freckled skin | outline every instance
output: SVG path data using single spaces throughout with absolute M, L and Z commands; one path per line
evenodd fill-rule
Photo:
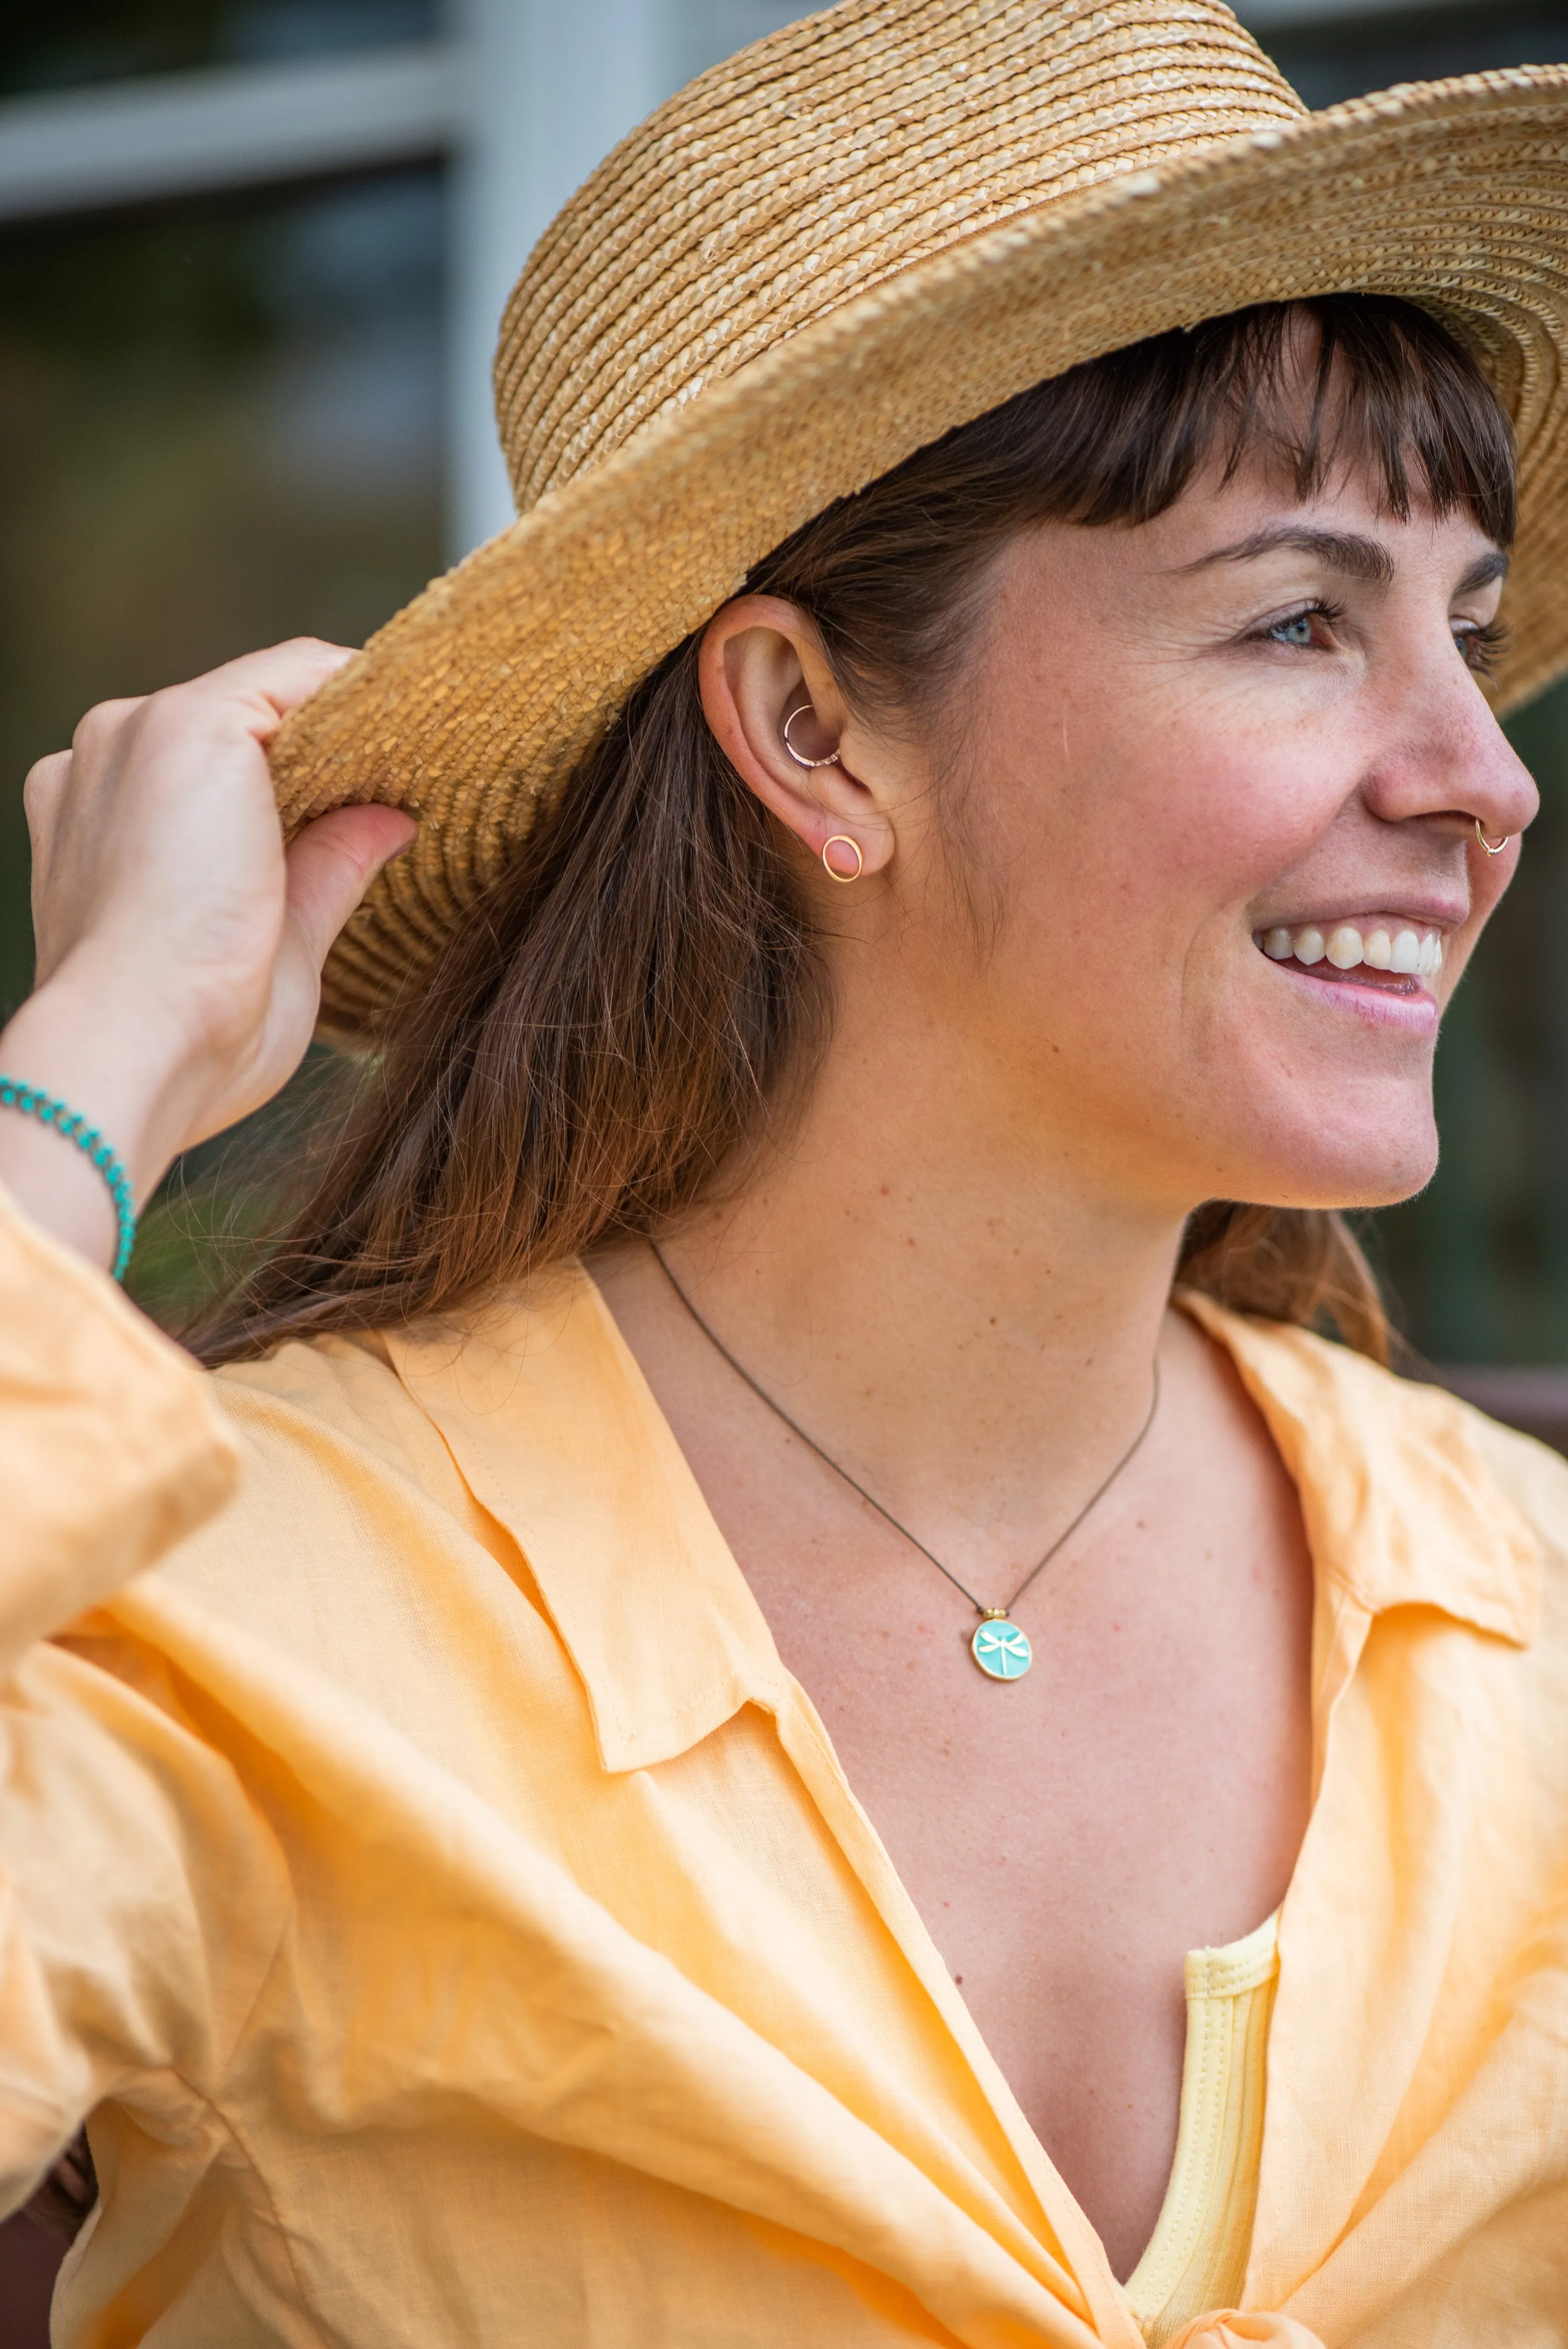
M 987 1683 L 968 1658 L 975 1615 L 958 1593 L 790 1435 L 707 1345 L 643 1248 L 606 1255 L 595 1270 L 738 1560 L 1015 2094 L 1125 2276 L 1153 2229 L 1173 2149 L 1183 2044 L 1182 1953 L 1251 1931 L 1284 1897 L 1306 1820 L 1311 1573 L 1295 1490 L 1226 1358 L 1167 1302 L 1184 1217 L 1211 1196 L 1309 1206 L 1383 1203 L 1419 1186 L 1434 1166 L 1431 1003 L 1389 1016 L 1265 958 L 1253 940 L 1272 925 L 1443 910 L 1445 1001 L 1519 854 L 1483 858 L 1472 825 L 1518 835 L 1534 812 L 1534 789 L 1493 723 L 1465 655 L 1499 595 L 1462 584 L 1490 550 L 1468 513 L 1393 520 L 1355 479 L 1303 507 L 1256 467 L 1206 481 L 1145 528 L 1044 529 L 1015 543 L 999 563 L 954 719 L 967 834 L 1002 918 L 985 954 L 954 902 L 927 730 L 882 730 L 844 703 L 808 623 L 772 598 L 744 598 L 715 622 L 704 647 L 705 706 L 735 767 L 800 843 L 801 885 L 820 898 L 837 1009 L 832 1040 L 796 1125 L 727 1196 L 673 1236 L 668 1254 L 707 1317 L 766 1388 L 986 1603 L 1004 1603 L 1127 1445 L 1147 1410 L 1157 1347 L 1162 1401 L 1150 1441 L 1017 1609 L 1037 1661 L 1016 1685 Z M 1376 540 L 1388 559 L 1381 585 L 1338 575 L 1319 551 L 1206 564 L 1214 549 L 1296 525 Z M 797 771 L 779 750 L 778 720 L 805 689 L 838 767 Z M 842 830 L 861 846 L 866 877 L 850 892 L 812 880 L 820 839 Z

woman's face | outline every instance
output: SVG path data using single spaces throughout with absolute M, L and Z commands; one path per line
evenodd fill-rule
M 1008 1065 L 1016 1082 L 1104 1173 L 1178 1210 L 1211 1195 L 1295 1205 L 1371 1205 L 1409 1195 L 1437 1164 L 1430 1074 L 1439 1019 L 1520 854 L 1484 854 L 1475 833 L 1518 835 L 1536 812 L 1537 792 L 1490 712 L 1477 679 L 1504 564 L 1468 512 L 1396 520 L 1357 478 L 1302 502 L 1258 463 L 1222 486 L 1211 475 L 1158 520 L 1140 527 L 1044 526 L 1017 540 L 1002 558 L 963 691 L 964 837 L 996 894 L 1001 925 L 964 1012 L 970 1044 Z M 908 808 L 903 843 L 918 860 L 920 815 Z

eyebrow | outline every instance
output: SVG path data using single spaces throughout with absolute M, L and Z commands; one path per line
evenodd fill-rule
M 1335 571 L 1367 585 L 1385 586 L 1392 583 L 1396 568 L 1393 558 L 1378 541 L 1364 535 L 1299 526 L 1264 531 L 1208 553 L 1182 568 L 1190 574 L 1221 563 L 1251 561 L 1280 550 L 1311 554 Z M 1502 550 L 1493 547 L 1470 564 L 1458 584 L 1458 593 L 1473 593 L 1506 575 L 1510 559 Z

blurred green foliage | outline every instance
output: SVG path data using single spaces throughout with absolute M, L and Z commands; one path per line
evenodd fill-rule
M 172 1170 L 142 1220 L 126 1284 L 129 1293 L 151 1317 L 171 1330 L 184 1330 L 210 1298 L 227 1291 L 260 1252 L 300 1172 L 308 1136 L 319 1136 L 352 1099 L 358 1067 L 319 1044 L 280 1095 L 246 1122 L 191 1153 Z
M 429 36 L 438 18 L 434 0 L 72 0 L 66 8 L 10 7 L 0 17 L 0 96 L 66 88 L 253 59 L 318 53 Z
M 211 62 L 224 53 L 226 26 L 232 12 L 223 0 L 141 0 L 129 8 L 123 0 L 74 0 L 67 10 L 11 9 L 0 29 L 0 90 L 5 94 L 118 78 L 130 73 L 178 70 Z
M 439 344 L 441 181 L 434 171 L 251 205 L 34 233 L 0 243 L 0 1014 L 14 1007 L 31 978 L 21 781 L 35 759 L 68 742 L 76 719 L 98 699 L 147 691 L 263 644 L 304 632 L 356 644 L 440 568 Z

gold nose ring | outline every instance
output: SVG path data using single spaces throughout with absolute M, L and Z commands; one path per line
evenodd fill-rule
M 1501 854 L 1510 843 L 1514 835 L 1504 835 L 1495 845 L 1486 838 L 1479 817 L 1475 819 L 1475 834 L 1485 854 L 1490 857 Z

